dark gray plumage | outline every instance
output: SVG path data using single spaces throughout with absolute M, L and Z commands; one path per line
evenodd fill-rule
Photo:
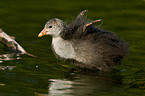
M 76 62 L 73 62 L 73 63 L 81 67 L 89 68 L 91 69 L 95 69 L 93 68 L 99 69 L 103 71 L 108 71 L 113 68 L 114 65 L 121 64 L 121 59 L 122 61 L 123 57 L 127 55 L 128 51 L 128 44 L 117 36 L 117 35 L 111 32 L 107 31 L 104 30 L 94 26 L 95 22 L 89 22 L 84 15 L 84 14 L 86 11 L 86 10 L 82 12 L 81 12 L 77 18 L 76 19 L 76 20 L 69 24 L 65 24 L 64 22 L 59 19 L 52 19 L 46 23 L 44 30 L 39 34 L 39 37 L 43 35 L 52 35 L 53 37 L 52 44 L 54 53 L 60 57 L 68 60 L 72 60 Z M 60 32 L 53 34 L 55 33 L 49 33 L 53 31 L 54 31 L 55 28 L 58 28 Z M 56 27 L 51 29 L 47 27 L 53 27 L 51 26 L 56 26 Z M 59 37 L 61 39 L 55 39 Z

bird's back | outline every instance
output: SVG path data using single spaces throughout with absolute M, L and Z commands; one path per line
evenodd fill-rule
M 88 23 L 88 19 L 87 21 L 86 18 L 82 16 L 83 17 L 78 18 L 67 26 L 66 27 L 62 33 L 61 36 L 64 40 L 69 40 L 75 43 L 73 45 L 76 52 L 76 60 L 80 62 L 84 62 L 84 65 L 87 66 L 89 65 L 90 68 L 95 68 L 100 69 L 106 71 L 111 69 L 113 65 L 115 65 L 120 64 L 123 57 L 127 55 L 128 51 L 128 46 L 126 42 L 125 42 L 121 39 L 115 34 L 111 32 L 95 27 L 92 25 L 90 26 L 83 32 L 84 25 Z

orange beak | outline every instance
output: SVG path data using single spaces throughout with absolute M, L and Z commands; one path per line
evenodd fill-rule
M 38 37 L 42 37 L 42 36 L 46 35 L 47 31 L 46 32 L 45 28 L 39 33 Z

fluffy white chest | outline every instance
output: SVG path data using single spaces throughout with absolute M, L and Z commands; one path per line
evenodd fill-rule
M 60 37 L 53 37 L 52 42 L 53 47 L 57 55 L 58 55 L 63 58 L 68 59 L 74 59 L 75 57 L 75 52 L 73 47 L 71 43 L 71 42 L 64 40 Z

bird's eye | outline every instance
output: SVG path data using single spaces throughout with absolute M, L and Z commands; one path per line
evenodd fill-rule
M 52 28 L 52 26 L 49 26 L 49 28 Z

